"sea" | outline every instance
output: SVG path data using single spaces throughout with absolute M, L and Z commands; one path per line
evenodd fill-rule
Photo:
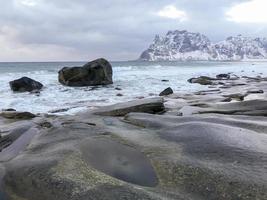
M 188 93 L 196 91 L 208 89 L 207 86 L 202 86 L 198 84 L 191 84 L 186 81 L 190 78 L 203 75 L 208 76 L 214 76 L 220 73 L 234 73 L 240 76 L 267 76 L 267 62 L 259 61 L 237 62 L 210 62 L 206 61 L 198 62 L 153 62 L 131 61 L 124 62 L 111 62 L 113 69 L 113 76 L 114 84 L 106 86 L 90 87 L 69 87 L 61 85 L 58 81 L 58 72 L 62 67 L 71 66 L 81 66 L 87 62 L 4 62 L 0 63 L 0 110 L 12 108 L 21 111 L 26 111 L 34 113 L 44 113 L 73 114 L 88 109 L 137 99 L 158 96 L 161 91 L 170 86 L 176 93 Z M 39 94 L 35 94 L 27 92 L 23 93 L 12 92 L 9 85 L 10 81 L 23 77 L 24 75 L 42 83 L 44 87 Z M 120 88 L 120 90 L 115 89 Z

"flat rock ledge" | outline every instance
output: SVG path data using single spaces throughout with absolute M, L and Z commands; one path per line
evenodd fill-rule
M 131 101 L 123 103 L 119 103 L 114 105 L 103 107 L 94 111 L 94 114 L 98 115 L 107 116 L 124 116 L 132 112 L 138 112 L 154 114 L 159 113 L 164 111 L 164 102 L 163 98 L 159 98 L 161 97 L 157 98 L 153 98 L 138 100 Z

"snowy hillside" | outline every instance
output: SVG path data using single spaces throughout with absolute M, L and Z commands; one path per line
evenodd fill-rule
M 143 52 L 140 57 L 140 60 L 156 61 L 165 60 L 204 60 L 233 61 L 255 59 L 267 59 L 267 38 L 254 38 L 244 37 L 240 35 L 233 37 L 229 37 L 225 40 L 217 43 L 212 43 L 205 35 L 198 33 L 192 33 L 184 30 L 182 31 L 177 30 L 175 31 L 170 31 L 163 37 L 156 35 L 153 44 L 150 45 L 148 49 Z

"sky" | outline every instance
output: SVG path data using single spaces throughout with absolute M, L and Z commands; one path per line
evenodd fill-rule
M 267 0 L 100 0 L 96 1 L 90 0 L 0 0 L 0 62 L 14 61 L 85 61 L 94 59 L 99 57 L 103 57 L 113 61 L 124 60 L 133 60 L 138 58 L 142 51 L 146 49 L 153 40 L 156 34 L 164 35 L 170 30 L 187 30 L 193 32 L 199 32 L 206 35 L 214 42 L 225 39 L 229 36 L 241 34 L 245 36 L 258 37 L 267 37 Z

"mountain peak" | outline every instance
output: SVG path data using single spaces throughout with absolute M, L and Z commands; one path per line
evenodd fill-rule
M 185 30 L 175 30 L 173 31 L 168 31 L 164 37 L 157 35 L 155 37 L 154 42 L 150 45 L 148 49 L 143 52 L 140 57 L 141 60 L 157 61 L 162 60 L 212 60 L 229 61 L 233 61 L 249 59 L 267 59 L 267 38 L 256 38 L 244 37 L 240 34 L 236 36 L 231 36 L 222 41 L 216 43 L 212 43 L 207 36 L 202 34 L 198 33 L 189 32 Z

